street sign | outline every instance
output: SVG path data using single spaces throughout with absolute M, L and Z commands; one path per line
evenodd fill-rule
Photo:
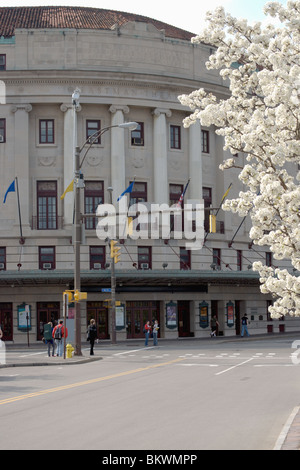
M 111 288 L 102 288 L 101 291 L 103 293 L 110 293 L 111 292 Z

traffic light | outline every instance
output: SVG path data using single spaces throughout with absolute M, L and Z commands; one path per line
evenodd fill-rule
M 63 295 L 67 295 L 68 297 L 68 301 L 70 304 L 73 300 L 73 291 L 65 290 L 67 291 L 64 291 Z
M 76 290 L 74 294 L 74 298 L 75 302 L 79 302 L 81 300 L 86 300 L 87 298 L 87 293 L 85 292 L 81 292 L 77 290 Z
M 118 263 L 120 260 L 120 254 L 121 248 L 116 246 L 118 242 L 113 240 L 110 243 L 110 250 L 111 248 L 110 257 L 114 259 L 114 263 Z
M 210 233 L 216 233 L 216 216 L 214 215 L 210 215 L 209 218 L 209 229 Z

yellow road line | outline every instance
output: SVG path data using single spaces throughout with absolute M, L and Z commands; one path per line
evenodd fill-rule
M 57 387 L 51 389 L 38 391 L 32 393 L 9 398 L 0 401 L 0 405 L 3 405 L 16 402 L 22 400 L 49 394 L 70 389 L 100 382 L 134 374 L 152 369 L 169 365 L 179 362 L 184 360 L 184 358 L 179 358 L 174 360 L 141 368 L 127 371 L 107 376 L 76 383 Z

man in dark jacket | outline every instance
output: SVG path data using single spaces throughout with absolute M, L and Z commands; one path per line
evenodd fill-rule
M 97 330 L 94 318 L 90 320 L 90 324 L 88 327 L 88 332 L 87 330 L 88 336 L 87 338 L 89 342 L 90 340 L 90 355 L 94 355 L 94 344 L 95 340 L 97 337 Z

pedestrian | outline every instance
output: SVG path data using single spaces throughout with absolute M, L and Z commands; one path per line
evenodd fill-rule
M 145 337 L 145 346 L 148 346 L 148 342 L 149 336 L 151 332 L 151 328 L 150 321 L 147 321 L 144 327 Z
M 155 320 L 153 326 L 153 344 L 155 347 L 158 343 L 157 339 L 158 337 L 158 333 L 159 327 L 158 322 L 159 321 Z
M 6 349 L 4 341 L 2 341 L 2 339 L 4 335 L 0 324 L 0 364 L 6 364 Z
M 94 355 L 94 344 L 97 337 L 97 330 L 94 318 L 90 320 L 90 325 L 88 326 L 87 335 L 87 339 L 90 343 L 90 354 L 91 356 Z
M 211 337 L 215 337 L 217 332 L 217 328 L 219 325 L 219 321 L 218 323 L 217 316 L 215 315 L 213 315 L 211 319 L 211 331 L 210 335 Z
M 244 335 L 245 332 L 247 336 L 248 337 L 250 336 L 248 330 L 248 325 L 249 323 L 248 318 L 246 313 L 242 318 L 242 328 L 241 337 L 245 336 Z
M 53 330 L 53 326 L 52 322 L 48 322 L 50 323 L 44 325 L 44 332 L 43 334 L 45 342 L 48 346 L 48 356 L 49 358 L 51 356 L 50 351 L 52 346 L 52 357 L 54 357 L 55 348 L 55 344 L 54 340 L 52 336 Z
M 68 337 L 68 332 L 67 328 L 65 328 L 63 324 L 63 320 L 60 320 L 58 325 L 53 329 L 52 336 L 55 341 L 56 347 L 56 355 L 60 357 L 62 357 L 63 353 L 63 338 Z

